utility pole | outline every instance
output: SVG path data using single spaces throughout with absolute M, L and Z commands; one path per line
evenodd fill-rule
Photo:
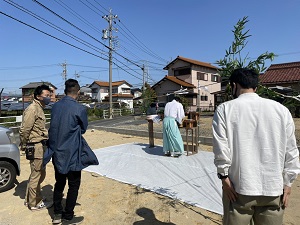
M 142 67 L 143 75 L 143 87 L 142 85 L 143 89 L 143 94 L 145 90 L 145 79 L 146 73 L 145 66 L 143 63 L 143 69 Z
M 64 82 L 67 80 L 67 63 L 65 62 L 66 63 L 62 63 L 61 66 L 63 67 L 63 71 L 62 75 Z
M 108 29 L 103 30 L 103 35 L 102 39 L 108 39 L 109 41 L 109 118 L 112 119 L 112 53 L 114 49 L 113 46 L 113 41 L 114 37 L 112 35 L 113 30 L 117 30 L 112 26 L 113 21 L 115 24 L 115 21 L 114 20 L 118 18 L 118 16 L 112 14 L 112 9 L 109 10 L 109 15 L 106 15 L 101 18 L 104 18 L 109 24 Z
M 200 74 L 197 74 L 198 86 L 197 101 L 197 108 L 196 115 L 198 111 L 197 131 L 197 146 L 199 146 L 200 142 L 200 136 L 199 138 L 200 132 L 200 110 L 201 112 L 200 103 L 200 90 L 201 92 L 200 82 L 201 76 Z M 202 74 L 203 77 L 205 75 L 203 74 Z
M 1 109 L 2 111 L 1 104 L 2 93 L 4 89 L 5 88 L 2 88 L 0 92 L 0 117 L 1 115 Z

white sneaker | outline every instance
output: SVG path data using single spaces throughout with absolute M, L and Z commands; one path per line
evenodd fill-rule
M 46 202 L 44 201 L 46 201 L 46 197 L 44 195 L 42 198 L 42 201 Z M 28 207 L 28 204 L 25 200 L 24 202 L 24 206 Z
M 53 202 L 46 202 L 42 201 L 41 203 L 34 207 L 30 207 L 31 212 L 32 211 L 35 211 L 45 209 L 51 208 L 53 206 Z

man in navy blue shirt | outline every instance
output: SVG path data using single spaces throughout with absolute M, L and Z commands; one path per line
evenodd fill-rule
M 54 188 L 53 198 L 54 206 L 54 217 L 52 221 L 53 224 L 58 224 L 64 221 L 70 224 L 78 223 L 83 221 L 83 217 L 74 217 L 74 210 L 77 198 L 81 180 L 81 170 L 90 165 L 97 165 L 98 161 L 95 155 L 82 136 L 86 131 L 88 123 L 86 108 L 77 102 L 77 100 L 80 91 L 80 87 L 77 80 L 70 79 L 65 82 L 65 92 L 66 96 L 53 105 L 51 112 L 51 120 L 49 132 L 49 148 L 53 151 L 52 160 L 55 170 L 55 176 L 56 182 Z M 63 212 L 62 201 L 63 193 L 66 183 L 67 179 L 69 188 L 67 194 L 65 210 Z

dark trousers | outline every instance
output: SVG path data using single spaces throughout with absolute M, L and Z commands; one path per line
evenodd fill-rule
M 81 178 L 81 171 L 71 171 L 66 174 L 63 174 L 59 173 L 55 168 L 55 176 L 56 182 L 54 188 L 53 198 L 54 208 L 54 213 L 57 214 L 63 214 L 63 218 L 68 219 L 72 219 L 74 215 L 74 210 L 76 203 L 78 195 L 78 191 L 80 186 Z M 63 213 L 62 201 L 63 193 L 66 183 L 66 180 L 68 180 L 68 186 L 69 186 L 67 194 L 65 209 Z

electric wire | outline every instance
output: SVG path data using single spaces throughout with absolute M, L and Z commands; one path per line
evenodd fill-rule
M 155 56 L 161 60 L 165 62 L 168 62 L 168 60 L 166 60 L 156 54 L 145 45 L 129 30 L 121 20 L 118 21 L 124 26 L 126 30 L 128 30 L 129 33 L 138 41 L 147 49 L 150 51 L 148 52 L 150 52 Z
M 132 43 L 135 44 L 136 47 L 143 52 L 153 57 L 154 58 L 158 59 L 156 60 L 161 60 L 160 57 L 158 57 L 154 54 L 150 52 L 144 47 L 140 44 L 137 42 L 133 40 L 135 39 L 130 38 L 130 37 L 126 31 L 121 27 L 118 25 L 119 28 L 122 32 L 123 30 L 126 35 L 123 36 Z M 122 33 L 121 31 L 120 33 Z
M 20 23 L 29 27 L 46 35 L 53 38 L 66 44 L 82 51 L 97 57 L 107 61 L 109 60 L 93 53 L 76 46 L 63 40 L 45 32 L 28 24 L 13 17 L 1 11 L 0 12 L 1 14 L 10 18 Z
M 90 48 L 103 55 L 107 56 L 105 52 L 97 47 L 87 42 L 80 38 L 79 38 L 60 27 L 59 27 L 45 19 L 39 16 L 27 9 L 10 0 L 4 0 L 4 1 L 18 9 L 30 15 L 40 21 L 51 27 L 56 30 L 77 41 L 82 44 Z
M 62 7 L 74 16 L 87 25 L 95 31 L 101 33 L 101 30 L 100 30 L 88 21 L 79 15 L 73 10 L 69 8 L 71 7 L 69 7 L 61 0 L 59 0 L 60 2 L 59 4 L 58 0 L 54 0 L 56 2 L 58 2 L 56 3 L 62 6 Z
M 92 8 L 85 3 L 81 0 L 78 0 L 88 8 L 97 14 L 97 15 L 102 16 Z M 96 8 L 94 5 L 87 0 L 86 0 L 87 2 L 95 8 Z M 105 14 L 105 13 L 101 11 L 98 9 L 101 13 Z
M 109 11 L 98 2 L 95 0 L 93 1 L 100 6 L 102 8 L 109 13 Z M 99 9 L 99 11 L 100 11 L 100 10 Z M 105 13 L 104 12 L 104 14 L 105 14 Z
M 58 66 L 58 64 L 49 64 L 51 65 L 47 65 L 33 66 L 28 66 L 12 67 L 0 67 L 0 70 L 15 70 L 26 69 L 41 68 L 49 67 Z
M 101 42 L 97 39 L 86 32 L 77 26 L 70 22 L 69 21 L 58 14 L 38 1 L 36 0 L 31 0 L 33 1 L 43 8 L 50 12 L 73 27 L 85 34 L 91 38 L 107 48 L 108 49 L 110 49 L 110 47 Z
M 105 60 L 107 61 L 109 60 L 102 57 L 87 51 L 74 45 L 60 39 L 41 30 L 30 25 L 15 18 L 1 11 L 0 12 L 0 13 L 14 20 L 31 28 L 40 32 L 53 38 L 71 46 L 85 52 L 95 56 L 97 57 Z M 138 77 L 125 70 L 118 65 L 114 61 L 113 64 L 127 73 L 132 76 L 136 78 L 141 80 L 142 79 Z M 127 67 L 125 64 L 118 60 L 116 61 L 118 61 L 122 64 Z M 129 66 L 128 68 L 130 69 Z
M 91 38 L 104 46 L 109 49 L 110 49 L 110 47 L 101 42 L 92 36 L 75 25 L 64 18 L 58 14 L 38 1 L 36 0 L 32 0 L 35 2 L 39 5 L 45 9 L 49 11 L 53 14 L 61 19 L 70 25 L 82 32 Z M 123 56 L 116 52 L 114 53 L 116 54 L 128 61 L 134 63 L 131 60 L 126 57 Z M 136 66 L 140 67 L 139 65 L 135 64 Z

